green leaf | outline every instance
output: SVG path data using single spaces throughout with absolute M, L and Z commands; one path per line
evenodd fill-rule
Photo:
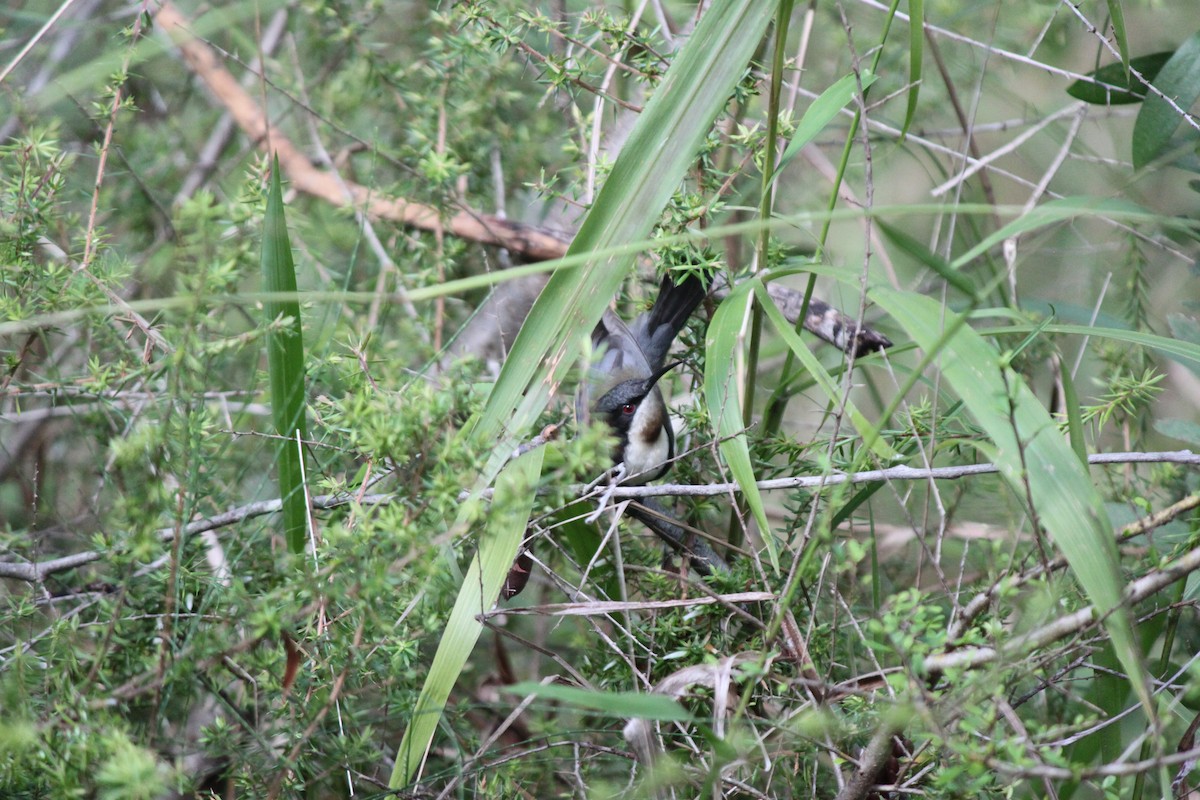
M 425 682 L 412 712 L 412 718 L 399 746 L 388 788 L 397 789 L 407 784 L 425 757 L 448 697 L 476 643 L 483 627 L 477 616 L 493 607 L 497 600 L 505 577 L 513 563 L 526 529 L 544 456 L 544 448 L 534 448 L 508 464 L 497 478 L 490 517 L 481 538 L 477 553 L 471 562 L 440 640 Z
M 1060 376 L 1063 387 L 1063 402 L 1067 416 L 1068 439 L 1072 450 L 1086 468 L 1088 461 L 1088 457 L 1083 425 L 1081 408 L 1070 371 L 1064 363 L 1060 371 Z
M 841 78 L 821 93 L 806 110 L 779 162 L 767 186 L 768 190 L 780 175 L 783 169 L 803 148 L 820 134 L 836 116 L 840 110 L 853 100 L 858 90 L 858 81 L 853 73 Z M 864 92 L 879 77 L 865 70 L 860 78 Z
M 1182 314 L 1168 314 L 1167 319 L 1168 325 L 1175 339 L 1179 340 L 1180 345 L 1185 347 L 1190 345 L 1195 352 L 1200 353 L 1200 322 L 1193 318 Z M 1188 363 L 1184 365 L 1200 376 L 1200 359 L 1196 363 Z
M 1109 64 L 1088 74 L 1089 80 L 1076 80 L 1067 90 L 1069 95 L 1087 103 L 1105 106 L 1141 103 L 1148 93 L 1147 81 L 1153 82 L 1156 76 L 1175 51 L 1165 51 L 1130 59 L 1129 66 L 1143 77 L 1138 78 L 1121 63 Z
M 909 87 L 904 121 L 900 136 L 902 142 L 910 127 L 917 108 L 922 75 L 924 34 L 924 0 L 909 0 Z
M 302 553 L 306 539 L 307 503 L 304 489 L 303 454 L 297 439 L 307 440 L 305 407 L 306 387 L 300 308 L 296 297 L 297 285 L 281 190 L 278 157 L 273 162 L 264 223 L 261 262 L 263 289 L 277 298 L 263 302 L 265 323 L 271 327 L 267 334 L 267 356 L 272 414 L 276 433 L 280 436 L 277 461 L 279 491 L 282 502 L 283 527 L 289 550 L 294 553 Z M 276 324 L 282 320 L 291 320 L 286 324 Z
M 719 442 L 718 446 L 731 474 L 740 487 L 746 502 L 757 523 L 771 563 L 775 570 L 779 569 L 777 548 L 757 485 L 743 420 L 742 402 L 745 371 L 740 358 L 739 342 L 747 313 L 751 290 L 757 281 L 749 280 L 734 288 L 717 309 L 706 331 L 704 387 L 710 418 Z
M 1122 588 L 1112 527 L 1101 499 L 1086 470 L 1059 433 L 1056 425 L 1020 376 L 1003 363 L 993 347 L 956 315 L 931 299 L 878 287 L 870 292 L 871 299 L 885 309 L 927 353 L 937 352 L 943 379 L 954 389 L 995 448 L 994 458 L 1000 473 L 1019 497 L 1029 499 L 1040 523 L 1065 557 L 1079 583 L 1102 617 L 1116 652 L 1148 714 L 1154 714 L 1141 660 L 1135 645 L 1130 618 L 1122 603 Z
M 1162 96 L 1153 93 L 1147 95 L 1134 126 L 1132 138 L 1132 157 L 1134 168 L 1140 169 L 1164 154 L 1171 146 L 1172 137 L 1182 119 L 1180 113 Z M 1189 111 L 1200 95 L 1200 32 L 1184 42 L 1161 69 L 1152 85 L 1185 112 Z
M 557 701 L 596 712 L 602 716 L 621 718 L 638 718 L 662 721 L 690 721 L 693 716 L 675 700 L 663 694 L 628 692 L 604 692 L 556 684 L 545 685 L 534 682 L 522 682 L 502 688 L 507 692 L 524 696 L 533 695 L 543 699 Z
M 1192 446 L 1200 446 L 1200 425 L 1188 420 L 1176 419 L 1163 419 L 1155 421 L 1154 429 L 1164 436 L 1184 442 Z
M 1129 73 L 1130 60 L 1128 45 L 1128 37 L 1122 7 L 1120 0 L 1107 0 L 1108 11 L 1117 44 L 1122 66 L 1124 72 Z
M 603 542 L 603 537 L 598 533 L 596 524 L 583 521 L 593 508 L 586 503 L 581 501 L 569 505 L 553 515 L 551 526 L 569 546 L 571 554 L 581 569 L 586 569 L 596 556 Z M 589 576 L 590 583 L 600 589 L 604 598 L 615 600 L 622 599 L 618 573 L 610 559 L 594 567 Z
M 974 283 L 967 275 L 952 267 L 947 261 L 900 228 L 879 218 L 876 223 L 885 237 L 899 250 L 935 272 L 955 288 L 972 298 L 976 296 L 977 291 Z

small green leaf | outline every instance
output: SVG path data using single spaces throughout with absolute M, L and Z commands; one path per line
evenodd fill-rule
M 933 271 L 961 292 L 970 297 L 976 297 L 976 287 L 969 277 L 953 267 L 943 258 L 932 251 L 901 228 L 879 219 L 876 223 L 886 238 L 898 249 Z
M 1156 431 L 1164 436 L 1187 443 L 1192 446 L 1200 446 L 1200 426 L 1194 422 L 1180 419 L 1163 419 L 1155 422 L 1154 427 Z
M 780 175 L 784 167 L 833 120 L 837 113 L 853 99 L 858 90 L 859 82 L 853 73 L 841 78 L 821 93 L 806 110 L 779 162 L 767 186 L 768 190 Z M 864 92 L 878 77 L 865 70 L 860 77 Z
M 306 386 L 300 307 L 296 297 L 297 285 L 281 190 L 278 157 L 273 162 L 264 223 L 261 262 L 263 291 L 283 298 L 264 301 L 264 319 L 270 329 L 266 335 L 272 416 L 276 432 L 281 438 L 278 447 L 278 477 L 285 536 L 290 552 L 302 553 L 306 538 L 307 512 L 301 449 L 296 439 L 307 440 L 305 404 Z
M 1134 127 L 1132 139 L 1132 152 L 1134 168 L 1140 169 L 1170 150 L 1173 135 L 1182 120 L 1180 113 L 1161 95 L 1152 93 L 1147 95 Z M 1184 112 L 1190 111 L 1200 94 L 1200 32 L 1184 42 L 1161 69 L 1152 85 Z
M 1152 82 L 1175 51 L 1164 51 L 1131 59 L 1128 66 L 1141 75 L 1140 79 L 1120 63 L 1109 64 L 1088 74 L 1089 80 L 1077 80 L 1066 90 L 1070 96 L 1090 104 L 1106 106 L 1139 103 L 1145 99 L 1148 89 L 1146 81 Z
M 553 700 L 593 711 L 602 716 L 621 718 L 639 718 L 662 721 L 689 721 L 693 716 L 676 701 L 666 695 L 651 693 L 621 692 L 604 692 L 556 684 L 545 685 L 534 682 L 521 682 L 502 688 L 507 692 L 523 696 L 532 695 L 548 700 Z

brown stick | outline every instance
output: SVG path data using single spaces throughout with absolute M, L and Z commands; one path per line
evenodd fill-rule
M 269 124 L 261 108 L 223 65 L 211 47 L 192 35 L 187 18 L 168 0 L 156 13 L 156 22 L 177 44 L 188 66 L 204 83 L 248 137 L 262 152 L 278 154 L 281 167 L 295 189 L 338 206 L 356 206 L 372 216 L 425 230 L 437 230 L 440 213 L 434 207 L 398 198 L 385 198 L 371 188 L 347 181 L 343 190 L 333 175 L 312 165 L 308 158 L 275 126 Z M 441 222 L 447 231 L 464 239 L 515 250 L 531 260 L 547 260 L 562 257 L 569 240 L 532 227 L 482 214 L 461 210 Z

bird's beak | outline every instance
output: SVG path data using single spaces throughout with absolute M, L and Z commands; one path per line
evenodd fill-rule
M 667 373 L 676 367 L 684 363 L 684 361 L 676 361 L 668 364 L 658 370 L 648 378 L 646 382 L 647 390 L 656 385 L 661 378 Z

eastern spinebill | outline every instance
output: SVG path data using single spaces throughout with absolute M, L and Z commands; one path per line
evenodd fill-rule
M 618 439 L 612 458 L 620 481 L 629 484 L 645 483 L 664 476 L 675 454 L 675 439 L 666 404 L 658 384 L 663 375 L 678 364 L 665 362 L 672 344 L 690 316 L 707 295 L 707 281 L 691 273 L 677 284 L 669 274 L 663 278 L 658 295 L 651 309 L 628 325 L 610 309 L 606 309 L 592 336 L 592 344 L 601 354 L 593 367 L 577 401 L 577 411 L 607 423 Z

